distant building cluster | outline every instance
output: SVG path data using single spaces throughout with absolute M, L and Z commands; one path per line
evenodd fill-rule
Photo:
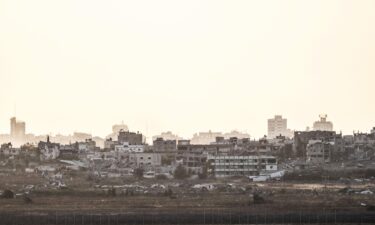
M 242 138 L 250 138 L 250 135 L 246 134 L 247 133 L 242 133 L 238 131 L 233 131 L 228 133 L 224 133 L 224 134 L 220 132 L 212 132 L 211 130 L 207 132 L 201 132 L 194 134 L 192 140 L 191 138 L 191 143 L 194 144 L 209 144 L 215 141 L 217 137 L 229 138 L 233 137 Z
M 259 176 L 277 172 L 283 169 L 297 169 L 334 164 L 343 165 L 341 164 L 371 163 L 375 158 L 375 127 L 368 133 L 354 133 L 350 135 L 344 135 L 334 132 L 332 122 L 327 121 L 327 115 L 320 116 L 320 121 L 315 122 L 312 131 L 292 131 L 287 128 L 287 120 L 279 114 L 273 118 L 268 120 L 268 136 L 257 140 L 250 139 L 250 135 L 236 131 L 225 133 L 208 131 L 195 134 L 191 139 L 184 139 L 169 131 L 153 137 L 152 143 L 147 144 L 143 133 L 130 131 L 125 124 L 114 125 L 111 134 L 104 139 L 93 137 L 89 134 L 77 132 L 68 136 L 57 135 L 53 137 L 48 135 L 33 138 L 34 141 L 40 139 L 37 143 L 26 142 L 29 138 L 25 131 L 25 123 L 19 121 L 15 118 L 11 118 L 11 127 L 8 141 L 4 141 L 0 148 L 0 159 L 15 160 L 27 156 L 28 161 L 24 168 L 31 172 L 39 167 L 56 163 L 65 163 L 68 168 L 72 169 L 89 168 L 88 173 L 94 176 L 107 176 L 112 177 L 131 176 L 140 168 L 147 177 L 154 177 L 160 175 L 171 177 L 178 166 L 184 167 L 189 175 L 222 177 L 235 176 Z M 8 137 L 2 135 L 3 139 Z

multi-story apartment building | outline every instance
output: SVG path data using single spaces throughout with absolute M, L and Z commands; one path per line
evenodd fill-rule
M 237 176 L 248 176 L 259 175 L 263 173 L 269 173 L 277 171 L 278 167 L 276 158 L 272 156 L 209 156 L 208 160 L 211 164 L 213 166 L 213 170 L 216 177 Z
M 320 115 L 320 120 L 315 122 L 314 122 L 313 126 L 313 130 L 318 131 L 333 131 L 333 123 L 329 121 L 327 121 L 327 115 Z
M 177 144 L 176 140 L 165 140 L 162 138 L 157 138 L 157 139 L 153 141 L 153 148 L 154 152 L 176 152 L 177 148 Z
M 137 133 L 126 131 L 121 130 L 119 133 L 118 138 L 118 142 L 121 143 L 129 143 L 129 145 L 142 145 L 143 143 L 143 135 L 141 133 L 137 132 Z
M 332 152 L 334 149 L 334 142 L 323 141 L 321 140 L 310 140 L 307 146 L 306 159 L 308 163 L 316 164 L 329 163 L 331 160 L 331 156 Z
M 271 139 L 275 138 L 280 135 L 283 136 L 287 137 L 291 137 L 293 136 L 293 132 L 289 129 L 287 127 L 287 119 L 281 117 L 283 116 L 280 115 L 275 115 L 275 117 L 271 119 L 268 119 L 268 138 Z
M 15 116 L 10 119 L 10 135 L 12 144 L 16 146 L 20 146 L 20 145 L 24 144 L 25 140 L 25 135 L 26 137 L 25 131 L 26 123 L 22 121 L 18 121 Z
M 116 145 L 115 146 L 115 152 L 118 153 L 140 153 L 144 152 L 144 145 L 131 145 L 127 142 L 124 142 L 124 143 Z

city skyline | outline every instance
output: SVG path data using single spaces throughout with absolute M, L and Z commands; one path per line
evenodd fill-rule
M 0 0 L 0 225 L 59 224 L 173 225 L 284 224 L 375 224 L 375 0 L 136 0 L 16 0 Z
M 76 133 L 89 134 L 93 137 L 99 137 L 104 139 L 108 138 L 112 138 L 116 136 L 120 130 L 128 131 L 133 132 L 139 132 L 143 134 L 147 140 L 145 141 L 149 142 L 161 135 L 171 136 L 175 135 L 176 140 L 179 139 L 189 139 L 202 133 L 212 133 L 212 135 L 219 133 L 223 136 L 228 136 L 229 133 L 224 134 L 223 132 L 240 132 L 237 134 L 242 135 L 241 132 L 246 132 L 242 134 L 248 135 L 252 139 L 260 139 L 266 136 L 271 139 L 272 139 L 279 135 L 284 136 L 291 138 L 293 137 L 293 131 L 301 131 L 318 130 L 323 131 L 325 130 L 330 131 L 334 131 L 338 133 L 342 133 L 341 130 L 332 129 L 333 123 L 330 121 L 326 121 L 328 115 L 324 114 L 319 115 L 320 121 L 314 121 L 312 126 L 308 126 L 304 129 L 299 129 L 301 130 L 290 128 L 287 124 L 288 118 L 283 117 L 283 115 L 276 115 L 272 118 L 267 119 L 266 130 L 264 134 L 258 137 L 252 136 L 251 133 L 237 129 L 223 130 L 213 130 L 209 129 L 203 130 L 197 130 L 191 134 L 186 136 L 182 136 L 178 133 L 173 130 L 165 130 L 158 133 L 152 134 L 147 134 L 143 131 L 138 129 L 129 129 L 128 125 L 123 122 L 117 123 L 111 125 L 113 131 L 101 136 L 94 133 L 86 132 L 82 130 L 75 130 L 70 133 L 55 133 L 51 132 L 39 133 L 35 133 L 31 131 L 26 132 L 26 121 L 19 120 L 15 117 L 10 117 L 10 123 L 9 132 L 0 133 L 0 135 L 9 135 L 10 140 L 14 141 L 20 138 L 20 134 L 15 134 L 16 130 L 16 124 L 22 125 L 21 131 L 21 135 L 34 135 L 38 136 L 43 135 L 73 135 Z M 345 135 L 350 135 L 356 132 L 366 133 L 375 128 L 372 125 L 369 129 L 365 130 L 357 130 L 353 129 L 352 133 L 343 133 Z M 283 125 L 271 125 L 272 127 L 276 126 L 279 128 L 270 128 L 270 122 L 275 120 L 282 120 Z M 326 125 L 331 126 L 331 128 L 326 129 Z M 321 128 L 316 126 L 317 122 Z

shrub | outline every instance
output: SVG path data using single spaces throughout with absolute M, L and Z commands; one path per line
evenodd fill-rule
M 174 172 L 174 178 L 177 179 L 184 179 L 188 177 L 188 174 L 186 168 L 181 165 L 178 165 Z
M 6 191 L 5 189 L 1 197 L 4 198 L 9 199 L 14 198 L 14 193 L 10 190 L 6 189 Z
M 258 194 L 254 194 L 253 196 L 253 200 L 254 204 L 261 204 L 265 202 L 264 198 L 262 197 Z

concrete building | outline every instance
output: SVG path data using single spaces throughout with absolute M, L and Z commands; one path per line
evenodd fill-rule
M 181 152 L 177 155 L 176 160 L 179 161 L 185 167 L 190 174 L 197 174 L 202 172 L 203 170 L 203 168 L 206 164 L 208 155 L 206 154 L 195 152 Z
M 207 145 L 212 143 L 215 142 L 217 137 L 222 137 L 226 139 L 235 138 L 242 139 L 246 138 L 250 138 L 250 136 L 249 134 L 240 132 L 235 130 L 224 134 L 220 132 L 213 132 L 210 130 L 207 132 L 201 132 L 194 134 L 193 138 L 191 139 L 191 143 L 197 145 Z
M 112 126 L 112 133 L 106 136 L 106 139 L 110 139 L 111 138 L 113 140 L 117 140 L 118 136 L 120 131 L 129 131 L 128 126 L 123 122 L 120 124 L 116 124 Z
M 123 142 L 123 143 L 116 145 L 115 146 L 115 152 L 118 153 L 140 153 L 144 152 L 144 145 L 131 145 L 127 142 Z
M 176 152 L 177 148 L 177 141 L 175 140 L 165 140 L 162 138 L 157 138 L 157 139 L 153 141 L 153 148 L 154 152 Z
M 166 131 L 168 132 L 163 132 L 159 135 L 157 135 L 153 136 L 153 140 L 155 140 L 159 138 L 161 138 L 165 140 L 173 140 L 177 141 L 181 139 L 183 139 L 177 135 L 172 133 L 171 131 Z
M 222 143 L 202 144 L 191 144 L 189 141 L 183 140 L 178 141 L 177 150 L 178 155 L 179 155 L 183 153 L 196 153 L 200 154 L 205 153 L 214 155 L 227 153 L 234 149 L 235 145 L 231 143 Z
M 69 160 L 78 159 L 79 149 L 77 148 L 78 144 L 70 144 L 68 145 L 60 145 L 58 158 L 61 159 Z
M 90 152 L 96 150 L 96 143 L 95 141 L 91 139 L 88 139 L 83 142 L 79 142 L 78 141 L 77 146 L 79 153 L 85 153 Z
M 307 163 L 316 164 L 320 164 L 329 163 L 331 160 L 331 155 L 334 149 L 334 142 L 331 142 L 319 140 L 310 140 L 308 143 L 306 150 L 306 161 Z
M 229 139 L 233 138 L 242 139 L 250 139 L 250 135 L 246 133 L 240 132 L 236 130 L 232 130 L 234 131 L 228 132 L 223 134 L 224 139 Z
M 327 115 L 323 114 L 325 115 L 320 115 L 320 120 L 315 122 L 314 122 L 313 126 L 313 130 L 318 131 L 333 131 L 333 123 L 329 121 L 327 121 Z
M 153 167 L 161 166 L 161 155 L 157 153 L 132 153 L 134 154 L 130 154 L 130 161 L 131 161 L 135 162 L 135 166 L 137 167 L 141 167 L 147 170 Z
M 104 142 L 104 150 L 114 150 L 116 145 L 120 144 L 119 143 L 119 142 L 114 140 L 111 138 L 107 139 Z
M 275 115 L 274 118 L 270 119 L 268 119 L 268 137 L 269 139 L 273 139 L 280 135 L 283 136 L 287 137 L 289 138 L 293 136 L 293 132 L 289 129 L 287 127 L 287 119 L 281 117 L 283 116 L 280 115 Z
M 19 146 L 25 143 L 25 135 L 26 137 L 25 130 L 25 126 L 26 128 L 25 122 L 19 121 L 17 121 L 16 117 L 12 117 L 10 120 L 10 133 L 11 141 L 15 146 Z
M 42 142 L 42 141 L 38 143 L 38 147 L 40 151 L 40 159 L 43 160 L 53 160 L 58 158 L 60 154 L 60 144 L 55 143 L 51 143 L 49 137 L 47 137 L 47 141 L 46 142 Z
M 251 176 L 274 172 L 278 170 L 278 167 L 276 158 L 272 156 L 209 156 L 208 160 L 213 167 L 214 173 L 216 177 L 237 176 Z
M 118 142 L 121 143 L 127 143 L 130 145 L 143 145 L 143 137 L 141 133 L 137 132 L 137 133 L 121 130 L 119 133 L 118 138 Z
M 192 140 L 191 138 L 191 143 L 194 144 L 206 145 L 216 141 L 216 137 L 224 136 L 223 135 L 221 132 L 213 132 L 210 130 L 207 132 L 201 132 L 194 134 Z
M 6 157 L 12 156 L 16 156 L 20 154 L 20 148 L 13 148 L 13 147 L 11 143 L 4 143 L 6 144 L 2 144 L 0 148 L 0 156 L 8 156 Z
M 88 139 L 92 139 L 92 135 L 87 133 L 79 132 L 74 132 L 73 134 L 73 138 L 72 136 L 74 142 L 79 142 L 84 141 Z
M 298 157 L 306 157 L 306 149 L 308 144 L 310 140 L 334 141 L 336 141 L 336 139 L 341 140 L 342 138 L 341 134 L 337 134 L 333 131 L 296 131 L 298 132 L 294 132 L 294 151 Z

